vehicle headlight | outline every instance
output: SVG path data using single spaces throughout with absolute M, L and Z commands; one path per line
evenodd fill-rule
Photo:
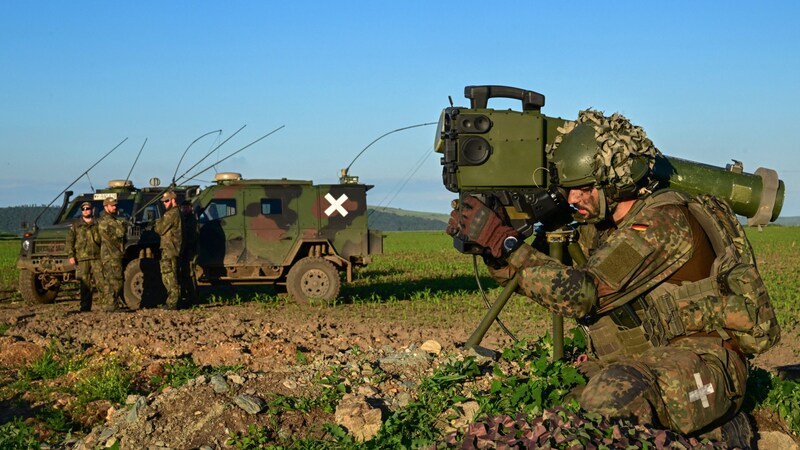
M 23 251 L 27 252 L 30 250 L 31 244 L 30 240 L 26 239 L 22 241 L 22 247 Z

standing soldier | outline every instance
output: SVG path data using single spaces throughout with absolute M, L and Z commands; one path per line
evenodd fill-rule
M 67 238 L 66 245 L 69 256 L 69 262 L 76 267 L 76 277 L 80 284 L 80 312 L 86 312 L 91 310 L 92 302 L 92 290 L 102 278 L 102 268 L 98 260 L 100 256 L 100 239 L 97 225 L 93 215 L 93 205 L 89 202 L 82 202 L 81 207 L 81 217 L 75 220 L 70 227 Z
M 183 306 L 188 307 L 197 303 L 198 299 L 195 275 L 197 252 L 197 245 L 199 234 L 197 219 L 192 208 L 192 204 L 189 200 L 185 200 L 182 204 L 182 248 L 180 257 L 179 276 L 179 281 L 181 289 L 181 297 L 184 302 Z
M 103 300 L 103 310 L 108 311 L 117 311 L 125 306 L 122 300 L 123 277 L 122 262 L 126 232 L 126 228 L 123 221 L 117 217 L 117 198 L 107 197 L 103 202 L 105 214 L 98 221 L 98 230 L 100 237 L 100 258 L 104 283 L 98 283 L 102 286 Z
M 177 206 L 176 194 L 172 191 L 163 193 L 162 199 L 166 212 L 155 224 L 154 229 L 160 236 L 160 247 L 161 251 L 160 266 L 163 283 L 167 291 L 168 295 L 164 309 L 178 309 L 178 301 L 180 297 L 180 288 L 178 282 L 178 260 L 181 250 L 182 234 L 181 215 Z

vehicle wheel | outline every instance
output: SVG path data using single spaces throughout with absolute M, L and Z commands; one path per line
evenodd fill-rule
M 42 304 L 48 304 L 53 303 L 60 289 L 60 284 L 56 283 L 53 287 L 46 288 L 42 285 L 41 281 L 34 272 L 22 268 L 19 273 L 19 290 L 24 300 L 31 303 Z
M 330 303 L 338 296 L 341 285 L 339 273 L 332 263 L 322 258 L 314 257 L 308 257 L 300 260 L 288 272 L 286 285 L 288 293 L 295 299 L 304 303 Z
M 124 277 L 124 297 L 126 305 L 133 310 L 145 307 L 152 307 L 165 301 L 166 297 L 166 291 L 161 280 L 160 268 L 158 260 L 150 258 L 140 258 L 132 261 L 126 266 Z

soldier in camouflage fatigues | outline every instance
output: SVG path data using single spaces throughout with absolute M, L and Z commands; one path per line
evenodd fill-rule
M 98 221 L 98 230 L 100 237 L 100 258 L 103 275 L 103 282 L 99 283 L 103 294 L 103 310 L 108 311 L 116 311 L 126 306 L 122 300 L 123 278 L 122 262 L 126 235 L 126 227 L 123 221 L 117 217 L 117 199 L 109 197 L 103 200 L 105 214 Z
M 182 247 L 179 259 L 179 282 L 181 289 L 181 297 L 184 307 L 189 307 L 198 302 L 197 286 L 195 277 L 197 261 L 197 245 L 199 237 L 199 233 L 197 217 L 194 212 L 190 201 L 186 200 L 181 206 L 182 220 Z
M 163 193 L 162 200 L 167 212 L 155 222 L 154 230 L 160 235 L 160 247 L 161 251 L 160 264 L 162 280 L 168 294 L 165 309 L 177 309 L 181 291 L 178 281 L 178 259 L 180 255 L 182 238 L 182 220 L 180 212 L 177 206 L 176 195 L 173 191 Z
M 475 197 L 462 198 L 463 207 L 452 212 L 447 233 L 463 235 L 486 248 L 490 269 L 501 284 L 516 275 L 520 283 L 517 291 L 556 313 L 576 318 L 586 331 L 594 357 L 579 367 L 590 378 L 581 396 L 581 407 L 611 418 L 624 418 L 693 435 L 702 435 L 747 449 L 753 434 L 745 415 L 738 412 L 743 402 L 748 373 L 747 359 L 737 339 L 717 324 L 701 323 L 718 319 L 691 307 L 707 297 L 675 296 L 675 292 L 713 278 L 715 251 L 709 236 L 685 203 L 673 198 L 687 198 L 668 191 L 653 192 L 652 168 L 658 152 L 641 129 L 617 114 L 609 118 L 595 111 L 582 111 L 577 123 L 569 123 L 549 151 L 560 186 L 565 189 L 580 229 L 579 244 L 589 260 L 580 267 L 569 267 L 524 243 L 508 246 L 520 241 L 519 235 L 502 214 L 492 210 Z M 701 322 L 696 329 L 711 331 L 689 331 L 690 319 Z M 771 332 L 779 333 L 773 316 L 769 321 Z M 725 219 L 735 223 L 734 215 L 728 210 Z M 760 294 L 769 303 L 765 288 Z M 770 335 L 769 346 L 778 339 Z M 724 294 L 709 298 L 723 300 Z
M 93 216 L 93 205 L 89 202 L 82 202 L 81 207 L 81 218 L 76 219 L 71 225 L 66 240 L 66 246 L 70 263 L 76 266 L 76 277 L 80 285 L 80 312 L 91 311 L 93 289 L 102 278 L 102 268 L 98 259 L 100 255 L 100 239 L 97 224 Z

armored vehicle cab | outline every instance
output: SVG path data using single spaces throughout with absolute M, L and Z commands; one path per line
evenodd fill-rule
M 150 224 L 164 213 L 162 202 L 156 201 L 165 189 L 153 187 L 140 189 L 135 187 L 130 180 L 111 180 L 106 189 L 99 189 L 93 193 L 81 194 L 71 200 L 72 192 L 66 191 L 61 208 L 53 224 L 45 226 L 34 226 L 32 230 L 24 234 L 17 264 L 19 271 L 19 290 L 25 300 L 34 303 L 50 303 L 54 301 L 63 283 L 75 282 L 75 266 L 69 263 L 66 242 L 68 231 L 72 221 L 80 219 L 80 204 L 88 201 L 93 205 L 95 217 L 99 217 L 103 212 L 103 200 L 109 196 L 118 199 L 118 215 L 128 222 L 128 232 L 123 262 L 123 268 L 138 259 L 140 255 L 151 254 L 151 250 L 158 247 L 158 236 L 153 232 L 148 230 Z M 180 202 L 188 196 L 196 195 L 198 186 L 182 186 L 174 189 Z M 126 292 L 131 289 L 126 278 Z M 128 306 L 139 307 L 138 303 Z
M 198 213 L 199 233 L 197 279 L 200 284 L 270 283 L 285 286 L 291 296 L 303 302 L 331 301 L 338 295 L 340 288 L 340 272 L 344 272 L 347 282 L 352 281 L 354 268 L 370 263 L 370 255 L 382 253 L 383 237 L 380 231 L 368 229 L 366 193 L 372 186 L 349 181 L 339 184 L 314 185 L 311 181 L 246 179 L 235 173 L 219 173 L 215 178 L 215 184 L 201 191 L 193 203 Z

